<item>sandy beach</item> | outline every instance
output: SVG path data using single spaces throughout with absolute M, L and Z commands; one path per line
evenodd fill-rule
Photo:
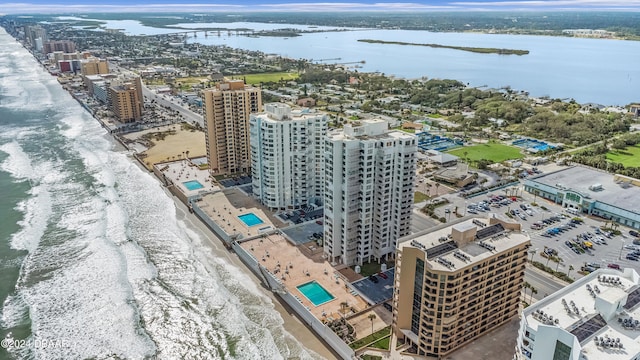
M 186 206 L 173 197 L 176 204 L 176 215 L 178 219 L 183 221 L 200 236 L 205 240 L 204 242 L 210 249 L 213 256 L 226 259 L 230 263 L 245 273 L 255 281 L 259 285 L 259 289 L 272 300 L 274 307 L 282 316 L 284 323 L 284 328 L 303 345 L 308 349 L 327 359 L 339 359 L 324 343 L 316 337 L 312 330 L 311 330 L 294 315 L 292 310 L 284 307 L 275 294 L 264 288 L 258 279 L 253 274 L 239 259 L 235 254 L 229 251 L 223 246 L 221 241 L 194 215 L 188 212 Z
M 263 287 L 260 281 L 242 262 L 236 255 L 225 248 L 220 239 L 199 219 L 194 214 L 190 213 L 185 205 L 165 188 L 165 193 L 174 200 L 176 208 L 176 216 L 178 220 L 184 221 L 186 225 L 203 239 L 203 243 L 210 249 L 212 256 L 225 259 L 231 264 L 247 275 L 258 285 L 257 287 L 262 293 L 270 298 L 276 311 L 280 314 L 284 322 L 283 326 L 287 332 L 306 348 L 314 352 L 319 356 L 325 359 L 340 359 L 332 351 L 329 347 L 324 344 L 308 327 L 297 318 L 292 310 L 285 305 L 281 303 L 275 294 Z M 145 166 L 132 157 L 131 160 L 143 171 L 148 172 Z M 125 150 L 125 147 L 119 142 L 114 140 L 115 150 Z

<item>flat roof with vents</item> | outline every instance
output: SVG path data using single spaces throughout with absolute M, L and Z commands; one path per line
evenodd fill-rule
M 635 326 L 635 321 L 640 319 L 640 307 L 635 306 L 640 302 L 640 280 L 635 270 L 628 268 L 622 272 L 611 269 L 600 269 L 584 277 L 548 296 L 523 310 L 522 316 L 526 329 L 534 334 L 541 330 L 540 326 L 555 326 L 574 336 L 579 343 L 581 353 L 588 354 L 590 359 L 629 360 L 634 355 L 640 353 L 640 327 Z M 536 338 L 536 349 L 555 345 L 555 338 L 552 342 L 545 342 L 544 337 Z M 554 322 L 550 325 L 540 321 L 539 313 L 553 318 Z M 620 346 L 603 346 L 601 339 L 609 339 Z M 628 297 L 623 311 L 617 308 L 617 302 L 625 301 L 624 296 Z
M 431 269 L 442 271 L 456 271 L 502 252 L 511 250 L 529 243 L 529 234 L 517 231 L 506 231 L 502 223 L 491 224 L 499 220 L 480 217 L 468 217 L 449 224 L 443 224 L 428 230 L 399 239 L 398 247 L 401 251 L 405 247 L 411 247 L 423 251 Z M 463 232 L 472 231 L 474 227 L 479 237 L 471 232 L 470 237 L 471 241 L 457 240 L 456 236 L 452 236 L 454 230 Z M 491 249 L 479 245 L 481 241 L 487 244 Z M 456 249 L 460 252 L 459 256 L 453 256 Z M 505 234 L 497 239 L 496 234 Z M 437 260 L 441 257 L 448 262 Z
M 575 166 L 557 171 L 537 176 L 526 181 L 524 185 L 536 188 L 540 188 L 544 190 L 544 185 L 554 189 L 563 188 L 572 190 L 588 196 L 594 200 L 636 213 L 638 213 L 637 205 L 640 200 L 640 187 L 631 185 L 627 182 L 620 181 L 616 182 L 613 175 L 608 173 L 581 166 Z M 591 189 L 593 185 L 598 185 L 597 192 Z

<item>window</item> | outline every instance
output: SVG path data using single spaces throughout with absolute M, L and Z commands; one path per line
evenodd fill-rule
M 559 341 L 556 341 L 556 345 L 553 357 L 553 360 L 568 360 L 570 359 L 571 351 L 571 347 L 570 347 L 563 343 Z

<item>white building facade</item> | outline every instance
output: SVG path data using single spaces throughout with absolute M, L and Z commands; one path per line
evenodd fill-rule
M 621 271 L 610 269 L 600 269 L 580 279 L 523 310 L 514 359 L 519 360 L 578 360 L 597 359 L 620 360 L 640 360 L 640 344 L 638 338 L 640 324 L 640 277 L 634 269 L 628 268 Z
M 323 113 L 313 112 L 307 109 L 301 110 L 292 110 L 288 105 L 280 103 L 265 104 L 265 112 L 251 115 L 249 127 L 250 133 L 252 184 L 253 193 L 262 204 L 272 209 L 297 209 L 308 205 L 321 203 L 324 189 L 323 154 L 324 138 L 327 131 L 328 116 Z
M 328 135 L 325 143 L 324 238 L 324 252 L 330 262 L 351 265 L 377 260 L 386 260 L 388 256 L 394 256 L 397 239 L 410 234 L 411 214 L 416 163 L 415 157 L 417 141 L 414 135 L 398 131 L 389 131 L 387 123 L 382 120 L 365 120 L 361 122 L 346 124 L 342 131 Z

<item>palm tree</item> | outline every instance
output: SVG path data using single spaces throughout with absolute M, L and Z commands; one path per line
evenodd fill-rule
M 377 318 L 375 314 L 371 313 L 373 314 L 368 315 L 368 318 L 371 322 L 371 333 L 373 336 L 373 321 Z
M 527 283 L 529 282 L 524 282 L 523 286 L 525 298 L 526 301 L 526 295 L 527 289 L 532 288 L 531 284 Z
M 533 294 L 537 294 L 538 292 L 536 288 L 532 287 L 531 288 L 530 300 L 529 303 L 531 303 Z
M 340 303 L 341 311 L 341 312 L 344 319 L 344 316 L 346 308 L 348 308 L 348 302 L 344 301 Z

